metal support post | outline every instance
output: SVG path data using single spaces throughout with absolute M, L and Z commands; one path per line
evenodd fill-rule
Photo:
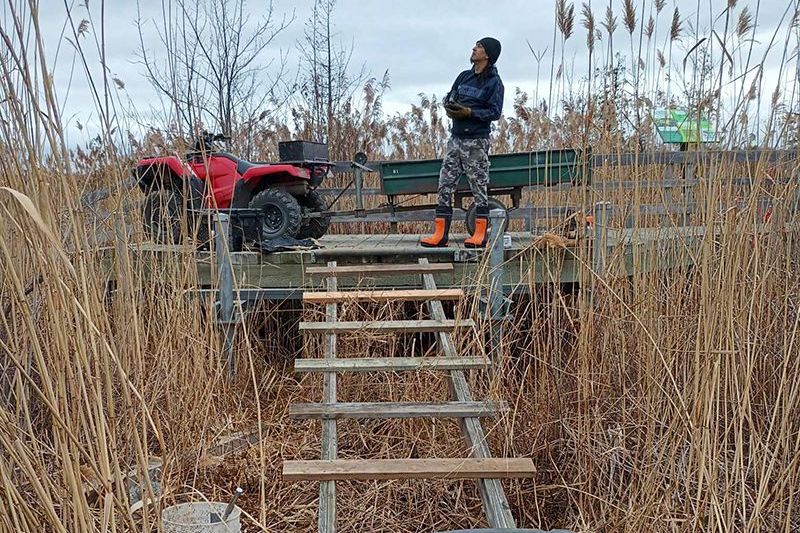
M 683 209 L 680 215 L 679 222 L 680 226 L 683 227 L 688 226 L 690 221 L 690 209 L 694 199 L 693 196 L 692 187 L 686 183 L 692 181 L 696 178 L 697 166 L 694 162 L 686 165 L 684 170 L 683 183 L 681 190 L 682 193 L 681 198 L 683 206 Z
M 606 257 L 608 250 L 608 224 L 611 218 L 613 211 L 613 205 L 609 202 L 597 202 L 594 207 L 594 227 L 593 260 L 593 269 L 598 276 L 605 277 Z
M 363 210 L 363 170 L 358 166 L 354 166 L 354 182 L 355 190 L 356 210 Z
M 524 217 L 525 231 L 533 237 L 534 229 L 534 223 L 532 213 L 533 206 L 531 201 L 528 201 L 526 206 L 522 207 L 523 212 L 527 211 Z
M 389 203 L 389 215 L 390 227 L 389 234 L 399 234 L 399 229 L 397 217 L 397 214 L 395 210 L 395 202 L 394 197 L 390 196 L 388 197 Z
M 491 322 L 491 330 L 490 357 L 493 358 L 500 344 L 503 334 L 503 321 L 506 317 L 508 308 L 507 301 L 504 293 L 505 279 L 504 264 L 505 260 L 504 245 L 504 230 L 506 219 L 506 211 L 501 209 L 492 209 L 489 214 L 490 227 L 489 242 L 490 247 L 489 268 L 489 291 L 487 295 Z
M 229 246 L 230 228 L 230 215 L 217 212 L 215 216 L 216 223 L 215 248 L 217 267 L 217 322 L 222 327 L 224 337 L 223 354 L 227 363 L 228 377 L 232 380 L 235 374 L 236 364 L 234 350 L 235 322 L 234 318 L 235 308 L 232 265 Z
M 537 222 L 535 210 L 535 207 L 532 202 L 528 202 L 528 207 L 527 205 L 528 213 L 526 217 L 525 216 L 526 229 L 532 238 L 536 234 L 537 230 Z

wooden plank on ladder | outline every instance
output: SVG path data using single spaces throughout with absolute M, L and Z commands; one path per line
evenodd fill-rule
M 425 301 L 433 299 L 440 300 L 457 300 L 463 297 L 464 293 L 461 289 L 441 289 L 431 290 L 412 289 L 408 290 L 363 290 L 316 292 L 303 292 L 303 301 L 307 303 L 327 304 L 335 302 L 358 301 L 385 302 L 420 301 Z
M 393 264 L 359 265 L 341 266 L 333 268 L 331 267 L 309 267 L 305 269 L 305 273 L 310 276 L 326 276 L 335 275 L 339 277 L 372 277 L 395 276 L 409 275 L 429 273 L 434 274 L 451 273 L 455 269 L 451 263 L 433 263 L 426 266 L 422 266 L 416 263 L 411 264 Z
M 500 481 L 494 478 L 479 478 L 478 483 L 479 492 L 490 528 L 509 529 L 517 527 Z M 461 418 L 462 430 L 473 457 L 481 459 L 489 459 L 491 455 L 482 426 L 478 418 Z M 451 370 L 450 375 L 450 388 L 455 401 L 472 401 L 468 385 L 463 372 L 459 370 Z M 447 357 L 456 357 L 457 353 L 455 346 L 449 333 L 441 332 L 436 334 L 443 355 Z M 444 320 L 446 316 L 441 301 L 431 300 L 427 304 L 430 315 L 436 320 Z M 429 290 L 436 290 L 436 285 L 433 275 L 423 274 L 423 288 Z M 427 258 L 423 258 L 418 261 L 423 265 L 429 265 Z
M 388 321 L 374 321 L 324 322 L 300 322 L 299 327 L 300 332 L 317 333 L 340 333 L 365 332 L 388 333 L 406 333 L 452 331 L 458 328 L 470 328 L 475 326 L 473 319 L 464 319 L 460 320 L 410 320 Z
M 319 492 L 319 516 L 318 529 L 319 533 L 336 533 L 336 488 L 334 479 L 321 482 Z M 338 448 L 337 431 L 337 423 L 335 419 L 327 419 L 322 421 L 322 447 L 321 460 L 336 461 Z M 330 405 L 337 404 L 337 376 L 335 372 L 328 372 L 324 374 L 323 387 L 323 402 Z M 336 359 L 336 333 L 326 334 L 324 359 L 331 361 Z M 337 304 L 333 302 L 326 305 L 326 322 L 335 323 L 337 319 Z M 328 291 L 337 291 L 337 279 L 335 275 L 328 278 L 326 283 Z M 336 268 L 337 262 L 328 262 L 328 268 Z
M 405 402 L 368 402 L 328 404 L 324 403 L 298 403 L 290 405 L 288 415 L 291 418 L 318 419 L 342 418 L 361 419 L 418 418 L 456 418 L 493 417 L 499 412 L 507 408 L 502 402 L 472 402 L 409 403 Z
M 285 481 L 306 480 L 316 481 L 325 480 L 388 480 L 411 479 L 472 479 L 490 476 L 494 479 L 530 477 L 536 472 L 533 462 L 530 458 L 444 458 L 440 459 L 404 459 L 362 460 L 306 461 L 300 460 L 284 462 L 282 476 Z
M 478 369 L 487 367 L 489 363 L 487 358 L 474 356 L 476 357 L 411 357 L 324 359 L 296 359 L 294 368 L 294 372 L 360 372 L 383 371 L 409 371 L 432 370 Z

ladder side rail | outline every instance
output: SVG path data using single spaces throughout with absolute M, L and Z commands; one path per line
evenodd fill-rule
M 319 518 L 318 529 L 319 533 L 336 533 L 336 483 L 333 479 L 320 482 L 319 495 Z M 322 460 L 336 460 L 338 450 L 337 423 L 336 419 L 324 419 L 322 423 Z M 323 379 L 323 403 L 332 404 L 337 403 L 337 372 L 325 372 Z M 325 359 L 336 359 L 336 333 L 325 334 L 325 348 L 324 355 Z M 337 322 L 337 303 L 333 302 L 326 305 L 326 322 Z M 337 279 L 335 273 L 326 279 L 326 287 L 328 291 L 337 291 Z M 328 268 L 335 268 L 338 264 L 334 261 L 328 263 Z
M 477 480 L 479 492 L 490 528 L 516 528 L 516 524 L 503 488 L 499 479 L 482 478 Z M 474 458 L 491 458 L 491 453 L 479 418 L 462 418 L 460 422 L 462 432 Z M 452 396 L 455 401 L 466 402 L 472 401 L 471 395 L 468 384 L 463 372 L 459 370 L 451 370 L 449 374 L 449 382 Z M 457 357 L 457 352 L 450 333 L 440 332 L 436 334 L 443 354 L 447 357 Z M 437 320 L 444 320 L 446 316 L 440 300 L 429 300 L 426 304 L 432 317 Z M 436 284 L 433 275 L 423 274 L 423 288 L 429 290 L 436 290 Z M 425 257 L 418 261 L 423 265 L 427 265 L 428 261 Z

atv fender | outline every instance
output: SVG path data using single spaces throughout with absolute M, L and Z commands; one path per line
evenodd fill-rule
M 268 165 L 258 165 L 250 167 L 242 176 L 242 179 L 246 181 L 253 181 L 271 177 L 280 178 L 282 174 L 288 181 L 301 180 L 308 180 L 311 176 L 306 169 L 292 165 L 284 164 L 270 164 Z
M 198 210 L 203 208 L 205 192 L 205 183 L 193 174 L 175 157 L 143 159 L 134 171 L 134 176 L 140 189 L 146 193 L 159 189 L 169 189 L 176 192 L 181 197 L 188 197 L 188 207 L 192 210 Z M 188 190 L 183 188 L 188 184 Z
M 273 165 L 259 165 L 249 168 L 242 176 L 242 180 L 253 194 L 269 186 L 273 186 L 285 189 L 294 188 L 297 184 L 304 192 L 310 182 L 310 173 L 306 169 L 292 165 L 282 164 L 275 164 Z M 297 191 L 292 191 L 294 195 Z
M 169 188 L 177 190 L 181 190 L 184 179 L 190 176 L 188 169 L 175 157 L 156 157 L 141 160 L 134 171 L 134 175 L 141 190 L 148 192 L 155 188 Z

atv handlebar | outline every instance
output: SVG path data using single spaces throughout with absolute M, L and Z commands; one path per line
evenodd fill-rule
M 230 141 L 231 137 L 227 135 L 223 134 L 216 134 L 203 131 L 201 138 L 197 139 L 195 146 L 195 151 L 201 151 L 203 148 L 208 149 L 213 149 L 214 142 L 221 141 Z
M 231 137 L 224 134 L 216 134 L 207 132 L 203 132 L 203 138 L 204 142 L 210 144 L 216 141 L 230 141 Z

